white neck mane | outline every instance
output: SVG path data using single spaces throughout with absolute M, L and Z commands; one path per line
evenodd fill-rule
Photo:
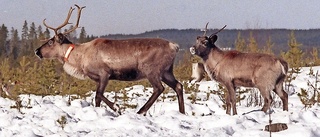
M 65 62 L 63 66 L 63 68 L 67 74 L 68 74 L 76 78 L 84 80 L 84 79 L 89 78 L 82 72 L 84 71 L 82 71 L 68 63 L 69 62 Z

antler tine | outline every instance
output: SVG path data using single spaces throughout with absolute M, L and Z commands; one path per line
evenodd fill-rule
M 217 34 L 218 33 L 224 29 L 227 25 L 223 25 L 225 26 L 223 27 L 219 30 L 211 35 L 210 36 L 210 37 Z
M 82 9 L 86 7 L 86 6 L 81 7 L 76 4 L 74 5 L 77 7 L 78 11 L 77 21 L 75 26 L 71 29 L 63 33 L 63 34 L 67 34 L 73 31 L 78 28 L 79 23 Z
M 203 36 L 206 36 L 207 28 L 209 22 L 207 22 L 205 28 Z
M 70 7 L 70 9 L 67 17 L 63 24 L 62 24 L 56 28 L 58 29 L 56 30 L 60 29 L 65 26 L 72 23 L 69 23 L 69 20 L 71 16 L 74 9 L 75 8 Z
M 45 20 L 44 18 L 43 23 L 46 28 L 54 30 L 54 31 L 57 36 L 57 29 L 49 26 L 45 23 L 46 18 Z
M 45 21 L 46 19 L 43 20 L 43 22 L 44 26 L 50 29 L 54 30 L 56 36 L 58 34 L 58 30 L 67 25 L 67 24 L 71 24 L 69 22 L 69 20 L 74 9 L 75 8 L 70 7 L 70 9 L 67 17 L 63 24 L 62 24 L 56 28 L 51 27 L 46 24 Z

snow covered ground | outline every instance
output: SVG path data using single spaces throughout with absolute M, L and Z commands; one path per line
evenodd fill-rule
M 269 132 L 263 130 L 265 126 L 269 124 L 269 115 L 259 110 L 261 106 L 255 106 L 245 107 L 245 101 L 238 105 L 238 115 L 232 116 L 226 114 L 222 106 L 222 102 L 217 95 L 210 94 L 209 99 L 206 93 L 210 90 L 216 88 L 216 83 L 211 81 L 200 82 L 200 91 L 197 95 L 199 99 L 193 104 L 189 98 L 190 94 L 185 94 L 185 104 L 187 115 L 180 114 L 178 110 L 178 105 L 177 100 L 169 96 L 176 95 L 171 90 L 163 101 L 160 97 L 149 110 L 147 116 L 138 115 L 136 113 L 149 97 L 152 89 L 137 85 L 129 89 L 127 94 L 130 98 L 127 104 L 137 105 L 137 108 L 127 109 L 123 110 L 122 115 L 115 114 L 111 109 L 104 106 L 99 108 L 93 107 L 94 93 L 90 96 L 84 99 L 78 99 L 72 100 L 69 106 L 67 96 L 47 96 L 21 95 L 22 103 L 23 106 L 29 106 L 21 109 L 22 114 L 16 109 L 11 107 L 15 105 L 15 101 L 0 97 L 0 137 L 13 136 L 21 136 L 25 137 L 34 136 L 149 136 L 185 136 L 230 137 L 243 137 L 247 136 L 254 137 L 264 137 L 269 136 Z M 289 112 L 282 111 L 282 106 L 272 108 L 272 123 L 285 123 L 289 126 L 287 130 L 272 133 L 272 137 L 292 137 L 320 137 L 320 110 L 318 105 L 305 110 L 303 105 L 300 101 L 297 92 L 300 92 L 300 88 L 307 88 L 307 80 L 313 81 L 307 74 L 310 68 L 304 68 L 302 72 L 293 83 L 293 87 L 289 91 Z M 111 101 L 114 95 L 110 93 L 105 94 Z M 124 101 L 118 101 L 119 106 L 124 105 Z M 314 71 L 319 70 L 320 67 L 315 67 Z M 57 121 L 65 121 L 65 123 L 61 122 Z

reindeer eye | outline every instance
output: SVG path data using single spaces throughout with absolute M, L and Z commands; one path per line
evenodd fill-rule
M 53 45 L 53 40 L 49 40 L 48 43 L 50 46 Z
M 204 40 L 203 42 L 202 40 L 202 44 L 204 44 L 208 43 L 208 40 Z

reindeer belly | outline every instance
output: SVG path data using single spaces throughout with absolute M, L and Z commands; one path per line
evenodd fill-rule
M 131 81 L 138 80 L 143 78 L 139 70 L 135 69 L 121 69 L 117 70 L 113 70 L 111 76 L 110 74 L 110 79 L 113 80 L 129 81 Z
M 250 79 L 239 78 L 235 78 L 234 80 L 233 78 L 233 84 L 236 86 L 250 87 L 254 87 L 254 84 L 252 80 Z

